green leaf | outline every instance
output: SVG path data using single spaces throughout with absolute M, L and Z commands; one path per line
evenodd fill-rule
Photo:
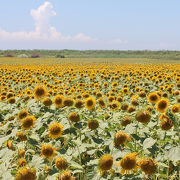
M 167 155 L 169 159 L 169 160 L 176 161 L 180 160 L 180 147 L 175 147 L 171 148 L 168 152 Z
M 83 167 L 81 165 L 74 161 L 70 161 L 70 166 L 74 169 L 83 169 Z
M 154 139 L 150 137 L 150 138 L 145 139 L 143 143 L 143 149 L 151 148 L 156 142 L 156 140 L 154 140 Z

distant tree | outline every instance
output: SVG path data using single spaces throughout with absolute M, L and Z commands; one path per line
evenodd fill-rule
M 56 58 L 65 58 L 65 56 L 60 54 L 58 54 L 57 53 Z
M 7 53 L 3 56 L 8 57 L 14 57 L 14 55 L 10 53 Z
M 39 54 L 35 53 L 34 52 L 31 56 L 31 58 L 39 58 L 40 57 Z

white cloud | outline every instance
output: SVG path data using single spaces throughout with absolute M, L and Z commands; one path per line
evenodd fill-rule
M 51 33 L 50 30 L 51 29 L 50 24 L 50 19 L 51 17 L 56 15 L 56 13 L 53 9 L 53 7 L 51 3 L 49 2 L 45 2 L 44 4 L 40 6 L 37 10 L 33 9 L 30 12 L 31 15 L 35 21 L 36 32 L 39 32 L 41 34 L 47 34 Z
M 55 27 L 51 26 L 50 21 L 51 17 L 55 16 L 57 14 L 56 13 L 53 9 L 53 5 L 49 2 L 46 1 L 40 6 L 36 9 L 32 9 L 30 10 L 30 14 L 34 20 L 35 24 L 35 30 L 30 32 L 23 31 L 19 32 L 8 32 L 2 29 L 0 29 L 0 49 L 14 49 L 19 48 L 24 49 L 28 48 L 32 49 L 37 48 L 43 48 L 50 49 L 55 48 L 55 49 L 59 48 L 88 49 L 98 48 L 101 47 L 106 46 L 111 48 L 113 44 L 114 45 L 124 44 L 128 42 L 118 39 L 116 39 L 108 41 L 99 40 L 95 38 L 93 38 L 82 33 L 80 33 L 74 36 L 69 35 L 67 36 L 62 35 L 61 32 L 58 32 Z

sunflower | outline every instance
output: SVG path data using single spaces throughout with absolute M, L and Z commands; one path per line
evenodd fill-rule
M 79 122 L 80 121 L 80 117 L 78 113 L 74 112 L 70 112 L 72 113 L 69 113 L 68 118 L 71 122 Z
M 5 144 L 9 150 L 14 150 L 14 147 L 12 142 L 14 142 L 12 140 L 8 140 Z
M 14 97 L 12 97 L 8 99 L 8 101 L 10 104 L 14 104 L 16 101 Z
M 52 100 L 50 98 L 46 97 L 45 97 L 42 102 L 45 106 L 51 106 L 52 104 Z
M 113 159 L 112 155 L 108 154 L 103 155 L 100 159 L 98 164 L 101 174 L 102 174 L 106 171 L 110 170 L 112 167 L 113 163 Z
M 69 107 L 73 105 L 73 103 L 74 103 L 72 99 L 68 98 L 64 98 L 63 103 L 64 106 L 68 106 Z
M 123 174 L 126 172 L 126 173 L 130 173 L 128 172 L 132 170 L 135 171 L 137 168 L 137 160 L 136 158 L 137 154 L 135 151 L 134 153 L 130 153 L 124 156 L 121 160 L 119 164 L 122 168 L 120 173 Z
M 138 163 L 141 169 L 141 170 L 145 172 L 145 174 L 150 175 L 154 173 L 156 169 L 157 164 L 156 163 L 154 160 L 150 159 L 142 159 L 142 161 L 141 159 L 139 163 Z
M 94 130 L 98 128 L 99 126 L 99 122 L 96 120 L 88 120 L 88 127 L 90 130 Z
M 27 130 L 31 129 L 34 125 L 36 121 L 36 118 L 33 116 L 27 116 L 27 117 L 21 120 L 21 125 L 22 129 Z
M 43 144 L 41 148 L 41 156 L 43 156 L 43 157 L 48 159 L 51 160 L 56 154 L 56 148 L 52 146 L 49 144 Z
M 148 97 L 148 101 L 153 104 L 155 104 L 159 99 L 159 95 L 155 92 L 153 92 L 149 94 Z
M 27 139 L 27 137 L 24 132 L 20 131 L 18 131 L 17 134 L 18 138 L 22 141 L 26 141 Z
M 141 110 L 143 111 L 139 111 L 136 115 L 135 118 L 138 122 L 145 123 L 149 122 L 151 118 L 151 114 L 147 111 Z
M 16 175 L 15 180 L 35 180 L 36 178 L 36 170 L 32 168 L 26 167 L 21 167 L 23 168 L 19 169 Z
M 173 124 L 172 120 L 167 117 L 166 115 L 162 114 L 159 118 L 159 120 L 161 120 L 160 126 L 162 130 L 168 130 L 172 128 Z
M 58 159 L 57 157 L 55 162 L 56 166 L 59 170 L 63 170 L 67 169 L 68 165 L 67 160 L 66 159 L 62 157 L 58 157 Z
M 122 93 L 127 94 L 129 92 L 129 88 L 125 87 L 122 89 Z
M 157 110 L 158 111 L 162 113 L 164 113 L 166 110 L 169 104 L 169 101 L 167 99 L 163 98 L 164 99 L 160 99 L 157 103 L 157 108 L 156 106 Z
M 56 109 L 57 108 L 63 107 L 63 96 L 61 95 L 56 95 L 54 99 L 54 104 L 56 105 Z
M 128 117 L 124 117 L 126 118 L 122 119 L 121 124 L 122 126 L 126 126 L 131 123 L 131 119 Z
M 21 120 L 28 116 L 29 113 L 28 113 L 26 109 L 23 110 L 18 113 L 18 119 Z
M 41 86 L 37 86 L 34 90 L 34 95 L 37 99 L 41 98 L 47 94 L 47 92 L 45 88 L 46 87 Z
M 103 99 L 101 97 L 98 101 L 98 102 L 100 106 L 100 107 L 104 108 L 106 105 Z
M 25 150 L 23 149 L 19 149 L 18 154 L 19 157 L 24 157 L 25 155 Z
M 77 100 L 74 105 L 75 107 L 79 109 L 83 107 L 84 103 L 82 100 Z
M 120 131 L 116 133 L 114 137 L 114 143 L 115 147 L 117 147 L 121 146 L 121 145 L 126 143 L 127 139 L 129 142 L 130 138 L 129 135 L 128 135 L 125 133 L 121 131 Z
M 92 97 L 88 97 L 85 101 L 85 107 L 90 110 L 93 110 L 95 108 L 96 102 L 94 98 Z
M 174 105 L 172 105 L 171 108 L 171 112 L 174 113 L 179 113 L 180 111 L 180 105 L 176 104 Z
M 22 157 L 22 159 L 21 157 L 18 161 L 18 167 L 21 167 L 26 165 L 27 163 L 26 159 Z
M 50 131 L 48 133 L 50 138 L 55 139 L 61 136 L 63 132 L 63 127 L 64 129 L 63 125 L 59 124 L 61 123 L 55 122 L 51 124 L 50 123 L 48 130 Z
M 65 171 L 62 173 L 61 174 L 58 178 L 58 180 L 75 180 L 75 177 L 71 176 L 71 175 L 70 171 Z

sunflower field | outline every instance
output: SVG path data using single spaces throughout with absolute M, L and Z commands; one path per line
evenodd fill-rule
M 0 65 L 0 180 L 72 180 L 120 180 L 180 180 L 180 174 L 180 65 L 176 64 L 133 64 L 111 63 L 77 63 L 26 65 Z

